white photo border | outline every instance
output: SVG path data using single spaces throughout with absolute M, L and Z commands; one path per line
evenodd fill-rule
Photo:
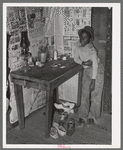
M 6 46 L 6 19 L 6 10 L 7 6 L 42 6 L 53 7 L 57 6 L 62 7 L 81 7 L 79 6 L 86 7 L 112 7 L 113 16 L 112 23 L 112 28 L 113 34 L 112 41 L 112 144 L 110 145 L 89 145 L 91 144 L 85 145 L 87 144 L 81 145 L 83 144 L 78 145 L 74 144 L 70 145 L 65 145 L 66 148 L 69 147 L 77 149 L 78 148 L 120 148 L 121 146 L 121 91 L 121 85 L 120 87 L 121 81 L 121 4 L 119 3 L 3 3 L 3 51 L 3 148 L 58 148 L 58 145 L 49 144 L 45 145 L 46 144 L 36 145 L 37 144 L 32 145 L 26 144 L 28 145 L 18 144 L 6 144 L 6 96 L 6 50 L 5 52 Z

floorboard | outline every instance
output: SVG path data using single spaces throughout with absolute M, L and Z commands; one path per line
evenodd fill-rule
M 98 126 L 95 125 L 93 126 L 82 128 L 77 128 L 76 126 L 76 129 L 72 137 L 65 135 L 64 137 L 60 137 L 57 139 L 56 140 L 50 137 L 51 138 L 46 139 L 45 136 L 45 112 L 45 108 L 46 107 L 42 108 L 29 115 L 30 116 L 25 119 L 25 129 L 21 130 L 20 130 L 18 125 L 15 126 L 17 127 L 12 128 L 8 127 L 7 129 L 7 133 L 6 138 L 7 144 L 105 144 L 110 145 L 111 143 L 111 115 L 103 114 L 102 116 L 104 119 L 104 123 Z M 57 112 L 54 115 L 54 121 L 58 121 L 59 116 Z M 76 114 L 73 114 L 69 115 L 69 118 L 73 117 L 76 121 Z

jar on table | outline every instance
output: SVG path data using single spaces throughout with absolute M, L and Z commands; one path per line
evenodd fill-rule
M 47 46 L 45 47 L 43 46 L 39 48 L 38 57 L 41 62 L 44 63 L 47 61 Z

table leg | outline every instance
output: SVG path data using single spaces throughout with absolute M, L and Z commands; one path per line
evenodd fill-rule
M 14 84 L 15 95 L 17 108 L 18 116 L 19 125 L 20 129 L 23 129 L 24 127 L 24 110 L 23 97 L 23 90 L 21 85 Z
M 78 77 L 78 93 L 77 102 L 76 106 L 79 107 L 81 104 L 81 100 L 82 86 L 82 78 L 83 74 L 83 70 L 82 68 L 79 72 Z
M 53 90 L 50 90 L 50 89 L 46 91 L 46 125 L 45 134 L 46 138 L 49 138 L 50 129 L 52 124 L 53 114 L 52 110 L 53 112 Z
M 58 87 L 54 89 L 54 97 L 55 101 L 54 102 L 58 103 L 59 102 L 59 98 Z

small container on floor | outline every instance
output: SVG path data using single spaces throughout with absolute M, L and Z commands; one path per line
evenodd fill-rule
M 75 131 L 75 120 L 72 118 L 70 118 L 69 122 L 67 124 L 67 134 L 68 136 L 72 136 Z

